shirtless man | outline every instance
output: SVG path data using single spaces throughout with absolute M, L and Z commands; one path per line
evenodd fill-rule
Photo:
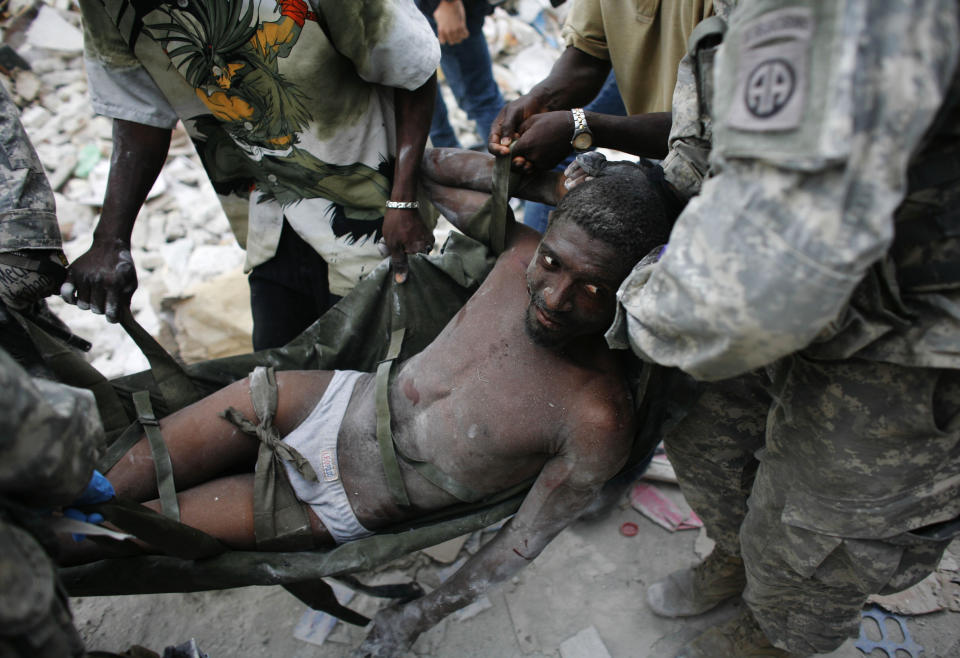
M 646 181 L 610 176 L 582 184 L 563 197 L 544 236 L 511 221 L 506 233 L 505 249 L 481 287 L 426 350 L 398 365 L 389 395 L 396 452 L 411 460 L 428 462 L 477 494 L 493 494 L 530 479 L 533 483 L 516 515 L 446 583 L 425 597 L 378 613 L 361 651 L 367 655 L 393 655 L 409 647 L 419 634 L 478 596 L 491 585 L 509 578 L 542 551 L 625 463 L 635 431 L 632 398 L 623 375 L 624 357 L 609 350 L 602 335 L 613 319 L 616 290 L 636 261 L 666 240 L 670 227 L 656 192 Z M 275 375 L 279 393 L 274 425 L 282 437 L 308 459 L 322 482 L 308 482 L 290 465 L 285 469 L 300 499 L 309 502 L 314 539 L 320 545 L 349 541 L 459 501 L 424 478 L 403 459 L 398 462 L 410 504 L 402 507 L 391 497 L 376 437 L 375 374 L 319 371 L 286 371 Z M 259 443 L 217 415 L 230 406 L 255 419 L 247 380 L 241 380 L 159 422 L 173 463 L 182 521 L 207 532 L 237 550 L 255 547 L 252 469 Z M 486 173 L 477 174 L 477 160 L 490 167 L 484 153 L 453 154 L 434 151 L 425 162 L 429 190 L 438 206 L 457 225 L 486 199 L 482 191 L 448 188 L 455 181 L 482 190 Z M 144 439 L 107 474 L 119 495 L 145 501 L 158 496 L 149 448 Z

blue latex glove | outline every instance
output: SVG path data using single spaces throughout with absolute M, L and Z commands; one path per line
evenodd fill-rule
M 111 483 L 98 471 L 94 470 L 90 481 L 84 490 L 71 505 L 88 505 L 106 501 L 115 497 L 115 491 Z M 104 517 L 98 513 L 85 513 L 73 507 L 68 507 L 63 510 L 64 516 L 75 520 L 98 524 L 104 521 Z M 75 533 L 71 535 L 76 542 L 82 541 L 87 536 Z
M 88 505 L 107 501 L 116 496 L 115 491 L 111 483 L 98 471 L 94 470 L 90 481 L 84 490 L 71 505 Z

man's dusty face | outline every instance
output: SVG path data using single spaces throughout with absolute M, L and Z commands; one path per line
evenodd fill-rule
M 628 269 L 621 263 L 622 259 L 613 246 L 592 238 L 572 221 L 562 219 L 550 227 L 544 236 L 527 270 L 526 277 L 530 299 L 525 320 L 526 333 L 538 344 L 552 348 L 561 348 L 575 338 L 604 333 L 613 320 L 616 302 L 615 294 Z

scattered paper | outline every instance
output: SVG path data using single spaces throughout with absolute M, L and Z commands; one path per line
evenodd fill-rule
M 639 482 L 632 487 L 630 494 L 631 505 L 645 516 L 662 527 L 672 532 L 680 530 L 694 529 L 702 527 L 702 522 L 692 510 L 685 513 L 675 504 L 666 497 L 655 485 Z

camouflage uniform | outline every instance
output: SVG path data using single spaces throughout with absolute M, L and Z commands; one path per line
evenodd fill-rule
M 76 498 L 91 478 L 96 448 L 102 437 L 99 415 L 91 392 L 33 378 L 0 349 L 0 388 L 5 392 L 0 401 L 0 656 L 58 657 L 83 655 L 83 643 L 73 626 L 66 595 L 59 584 L 49 554 L 55 550 L 56 543 L 37 508 L 68 504 Z
M 59 282 L 55 285 L 51 274 L 45 268 L 37 269 L 38 263 L 31 266 L 37 255 L 36 250 L 53 250 L 54 263 L 60 261 L 61 236 L 56 217 L 54 198 L 42 166 L 19 120 L 19 111 L 4 89 L 0 87 L 0 299 L 18 308 L 23 308 L 52 292 Z
M 629 344 L 639 355 L 710 381 L 740 376 L 711 385 L 667 442 L 684 489 L 722 546 L 734 545 L 738 527 L 748 584 L 744 597 L 769 640 L 799 654 L 829 651 L 856 630 L 859 609 L 869 593 L 906 588 L 931 570 L 960 523 L 960 337 L 956 324 L 960 281 L 957 275 L 960 127 L 960 9 L 953 0 L 742 3 L 733 14 L 716 63 L 711 177 L 681 215 L 661 261 L 635 270 L 618 292 L 622 306 L 609 340 Z

